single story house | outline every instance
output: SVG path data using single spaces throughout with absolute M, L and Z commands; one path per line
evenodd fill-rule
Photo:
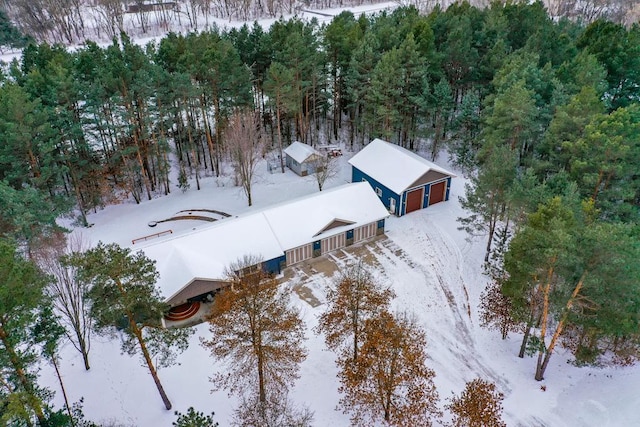
M 354 183 L 327 190 L 268 208 L 262 211 L 235 218 L 224 219 L 208 227 L 178 236 L 174 236 L 139 247 L 148 257 L 156 261 L 159 278 L 158 284 L 168 304 L 173 307 L 196 301 L 208 301 L 221 288 L 225 286 L 225 270 L 231 264 L 248 255 L 260 257 L 264 270 L 276 274 L 286 267 L 383 234 L 387 211 L 369 185 L 365 183 Z
M 318 161 L 323 155 L 312 147 L 306 144 L 296 141 L 289 145 L 284 151 L 286 166 L 300 176 L 306 176 L 315 172 L 318 165 Z
M 397 145 L 376 138 L 348 161 L 352 167 L 352 182 L 368 182 L 386 207 L 390 213 L 400 216 L 449 199 L 451 180 L 455 175 L 418 155 Z

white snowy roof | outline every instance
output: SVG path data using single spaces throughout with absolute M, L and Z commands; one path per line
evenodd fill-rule
M 315 155 L 322 155 L 312 147 L 306 144 L 296 141 L 289 145 L 284 151 L 284 152 L 299 163 L 302 163 L 307 160 L 310 156 Z
M 210 279 L 223 279 L 225 267 L 246 255 L 260 256 L 265 261 L 283 256 L 287 250 L 385 218 L 390 215 L 369 184 L 362 183 L 348 184 L 268 208 L 263 211 L 235 218 L 223 219 L 209 227 L 135 248 L 141 250 L 150 258 L 156 261 L 156 267 L 160 275 L 158 284 L 164 296 L 169 300 L 195 278 Z M 330 224 L 335 225 L 325 231 Z
M 369 184 L 363 182 L 344 185 L 317 193 L 310 197 L 305 197 L 267 209 L 263 212 L 284 250 L 290 249 L 376 221 L 389 216 L 388 212 Z M 346 222 L 346 225 L 322 231 L 335 221 Z
M 440 167 L 418 155 L 395 144 L 389 143 L 380 139 L 375 139 L 349 160 L 350 164 L 379 182 L 398 194 L 409 188 L 429 171 L 433 171 L 454 177 L 456 175 Z
M 140 248 L 150 258 L 156 260 L 156 267 L 160 275 L 158 284 L 164 296 L 168 299 L 172 297 L 194 278 L 223 279 L 226 267 L 246 255 L 255 255 L 267 260 L 283 256 L 284 252 L 262 213 L 257 213 L 233 219 L 227 218 L 210 227 L 179 236 Z

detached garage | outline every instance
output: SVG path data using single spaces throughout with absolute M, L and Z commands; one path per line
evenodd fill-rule
M 352 182 L 358 182 L 365 181 L 369 183 L 390 213 L 400 216 L 449 199 L 451 180 L 456 175 L 418 155 L 397 145 L 389 143 L 380 139 L 375 139 L 349 160 L 352 167 Z

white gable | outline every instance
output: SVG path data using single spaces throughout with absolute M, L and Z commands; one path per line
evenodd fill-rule
M 455 175 L 418 155 L 395 144 L 389 143 L 380 139 L 375 139 L 349 160 L 350 164 L 399 195 L 429 171 L 434 171 L 451 176 Z
M 281 205 L 266 209 L 264 214 L 285 251 L 290 249 L 376 221 L 389 216 L 388 212 L 368 183 L 353 183 L 317 193 L 312 196 L 299 199 Z M 317 234 L 335 220 L 349 222 L 350 224 L 330 229 L 323 233 Z
M 134 248 L 142 251 L 150 258 L 156 261 L 156 267 L 160 275 L 158 284 L 164 297 L 170 299 L 194 278 L 223 279 L 226 267 L 246 255 L 255 255 L 266 261 L 283 256 L 287 250 L 385 218 L 390 215 L 368 183 L 354 183 L 327 190 L 241 217 L 223 219 L 206 228 Z M 348 225 L 333 228 L 318 234 L 335 220 L 346 221 Z
M 313 155 L 322 155 L 312 147 L 306 144 L 295 141 L 284 150 L 285 153 L 299 163 L 303 163 L 306 160 Z

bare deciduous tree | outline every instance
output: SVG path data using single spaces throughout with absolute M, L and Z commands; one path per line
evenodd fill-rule
M 80 234 L 72 234 L 68 240 L 63 234 L 59 233 L 47 239 L 39 239 L 37 249 L 32 252 L 36 262 L 45 273 L 49 274 L 52 278 L 47 291 L 52 300 L 56 312 L 59 316 L 60 322 L 65 329 L 64 334 L 78 352 L 82 354 L 85 370 L 90 370 L 89 357 L 92 322 L 90 315 L 90 307 L 86 297 L 87 285 L 78 279 L 76 272 L 76 268 L 65 263 L 65 258 L 75 253 L 79 254 L 89 249 L 90 243 Z
M 40 41 L 44 41 L 48 40 L 50 31 L 52 31 L 53 27 L 52 23 L 49 19 L 44 0 L 2 0 L 2 8 L 7 12 L 8 16 L 14 21 L 22 33 L 30 35 Z
M 262 403 L 253 396 L 252 398 L 243 398 L 238 408 L 234 410 L 232 425 L 238 427 L 252 427 L 256 426 L 267 427 L 309 427 L 312 425 L 314 413 L 306 407 L 300 408 L 295 407 L 286 394 L 274 394 L 269 397 L 267 402 Z
M 435 373 L 425 365 L 426 355 L 424 351 L 426 340 L 424 332 L 419 328 L 414 320 L 405 315 L 398 318 L 385 311 L 365 322 L 363 344 L 358 359 L 341 358 L 338 363 L 342 368 L 339 376 L 341 384 L 340 389 L 344 396 L 340 401 L 340 405 L 345 412 L 351 413 L 351 420 L 354 425 L 367 426 L 382 422 L 389 426 L 430 426 L 433 419 L 442 416 L 437 407 L 438 396 L 433 380 Z
M 225 137 L 231 161 L 239 184 L 242 188 L 248 200 L 248 205 L 252 206 L 252 184 L 255 174 L 256 166 L 263 152 L 264 142 L 265 137 L 261 129 L 258 113 L 252 111 L 246 110 L 234 114 L 230 118 L 225 131 Z
M 324 185 L 327 180 L 336 176 L 339 170 L 339 166 L 336 158 L 328 155 L 320 155 L 311 160 L 310 164 L 311 164 L 315 171 L 314 175 L 318 186 L 320 192 L 324 187 Z
M 211 351 L 212 355 L 226 365 L 226 369 L 214 375 L 211 380 L 217 390 L 224 388 L 231 394 L 252 396 L 264 405 L 275 394 L 283 392 L 298 378 L 299 365 L 306 357 L 307 353 L 302 344 L 304 340 L 304 325 L 297 311 L 289 306 L 289 293 L 279 291 L 277 281 L 262 269 L 260 257 L 248 256 L 228 268 L 228 277 L 232 285 L 216 295 L 208 320 L 212 337 L 208 340 L 202 340 L 203 346 Z
M 81 9 L 82 5 L 81 0 L 2 0 L 0 4 L 23 32 L 31 35 L 39 41 L 56 42 L 66 42 L 70 43 L 84 38 L 84 20 Z
M 497 391 L 495 384 L 478 378 L 468 382 L 460 396 L 457 396 L 450 399 L 450 403 L 446 406 L 452 413 L 454 417 L 452 427 L 506 427 L 506 423 L 501 420 L 503 394 Z
M 353 360 L 357 359 L 366 320 L 375 317 L 381 312 L 388 310 L 390 300 L 395 296 L 392 290 L 383 288 L 374 281 L 370 274 L 361 263 L 345 269 L 336 284 L 335 288 L 327 288 L 327 309 L 320 317 L 316 332 L 324 334 L 327 347 L 335 351 L 342 347 L 351 348 L 349 352 Z
M 624 0 L 546 0 L 545 4 L 551 16 L 578 17 L 585 22 L 589 23 L 601 18 L 608 19 L 617 22 L 623 22 L 626 13 L 630 10 L 634 3 Z
M 109 37 L 115 37 L 125 30 L 124 27 L 124 4 L 123 0 L 95 0 L 93 10 L 94 8 L 94 19 L 96 20 L 99 30 L 105 31 Z

